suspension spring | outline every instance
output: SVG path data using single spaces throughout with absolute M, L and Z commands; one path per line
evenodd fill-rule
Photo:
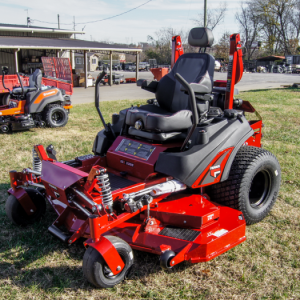
M 42 170 L 42 163 L 37 153 L 34 148 L 32 150 L 33 170 L 37 172 L 41 172 Z
M 102 174 L 96 177 L 97 178 L 99 187 L 101 187 L 101 192 L 102 202 L 104 206 L 104 207 L 108 206 L 110 210 L 112 208 L 113 200 L 112 194 L 111 190 L 109 177 L 107 173 L 102 173 Z

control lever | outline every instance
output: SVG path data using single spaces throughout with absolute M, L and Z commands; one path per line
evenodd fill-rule
M 105 130 L 108 133 L 112 133 L 113 137 L 116 138 L 116 135 L 110 123 L 106 124 L 102 114 L 100 110 L 99 104 L 100 100 L 100 88 L 99 86 L 101 81 L 107 73 L 106 71 L 102 71 L 102 72 L 98 78 L 97 79 L 95 85 L 95 106 Z
M 175 76 L 176 80 L 177 80 L 184 86 L 187 91 L 189 95 L 189 99 L 191 110 L 192 108 L 193 120 L 193 124 L 190 130 L 189 131 L 187 136 L 182 146 L 181 147 L 180 151 L 184 151 L 197 125 L 199 121 L 195 97 L 195 94 L 193 90 L 187 81 L 178 73 L 176 73 Z

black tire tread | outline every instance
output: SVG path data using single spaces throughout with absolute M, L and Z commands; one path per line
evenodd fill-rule
M 241 191 L 246 184 L 246 182 L 242 183 L 244 176 L 249 168 L 253 165 L 259 160 L 265 160 L 266 158 L 272 156 L 277 162 L 277 158 L 270 152 L 264 149 L 256 147 L 250 146 L 242 146 L 237 153 L 232 165 L 229 175 L 228 179 L 226 181 L 213 185 L 210 190 L 210 196 L 212 201 L 216 202 L 229 207 L 242 211 L 248 226 L 257 222 L 256 220 L 251 220 L 251 217 L 247 215 L 246 211 L 243 205 L 239 200 L 241 195 Z M 269 206 L 267 211 L 264 213 L 265 217 L 271 209 L 275 203 L 277 197 L 277 193 L 273 198 L 272 202 Z
M 43 119 L 46 123 L 47 126 L 51 128 L 62 127 L 63 127 L 67 124 L 68 120 L 68 114 L 66 110 L 60 105 L 58 104 L 49 104 L 46 108 L 43 114 Z M 66 120 L 62 125 L 56 126 L 55 126 L 49 121 L 51 117 L 51 112 L 54 107 L 60 107 L 64 110 L 65 110 L 65 116 Z

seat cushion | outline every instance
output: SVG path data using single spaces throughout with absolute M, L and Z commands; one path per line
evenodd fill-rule
M 31 87 L 27 86 L 25 87 L 24 88 L 24 93 L 26 94 L 28 92 L 35 91 L 38 89 L 35 87 Z M 20 87 L 16 87 L 18 88 L 14 88 L 12 92 L 13 94 L 17 95 L 21 95 L 22 93 L 22 88 Z
M 142 130 L 158 132 L 167 132 L 182 131 L 188 129 L 192 124 L 192 115 L 191 111 L 187 110 L 182 110 L 174 114 L 166 112 L 161 109 L 160 108 L 161 112 L 152 112 L 145 110 L 141 107 L 142 108 L 137 108 L 129 109 L 127 113 L 126 120 L 126 124 L 131 126 L 135 125 L 136 121 L 140 120 L 142 123 Z
M 131 126 L 128 130 L 128 134 L 139 138 L 143 138 L 149 140 L 157 141 L 162 142 L 173 140 L 180 140 L 185 139 L 186 135 L 186 133 L 179 132 L 161 133 L 157 133 L 144 131 L 138 130 Z

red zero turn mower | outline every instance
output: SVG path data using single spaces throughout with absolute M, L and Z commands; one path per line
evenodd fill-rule
M 213 33 L 207 28 L 195 28 L 190 31 L 189 44 L 201 48 L 201 52 L 184 54 L 179 57 L 170 73 L 157 82 L 138 81 L 143 89 L 155 93 L 156 99 L 142 106 L 128 108 L 113 116 L 112 124 L 106 124 L 99 108 L 99 84 L 105 73 L 99 77 L 96 84 L 95 105 L 104 127 L 95 138 L 92 154 L 81 156 L 69 161 L 59 162 L 51 145 L 45 150 L 42 145 L 34 146 L 33 168 L 10 172 L 11 186 L 6 204 L 6 212 L 11 221 L 18 225 L 26 225 L 38 220 L 45 211 L 47 199 L 59 216 L 48 229 L 53 234 L 70 245 L 81 237 L 87 238 L 84 244 L 87 249 L 83 258 L 83 271 L 88 280 L 97 287 L 112 287 L 124 279 L 133 263 L 133 249 L 159 254 L 162 268 L 171 268 L 183 261 L 194 263 L 208 261 L 245 241 L 246 224 L 253 224 L 265 218 L 274 204 L 279 191 L 280 179 L 280 167 L 276 158 L 268 151 L 261 149 L 261 120 L 247 122 L 244 112 L 256 112 L 250 103 L 233 97 L 234 85 L 241 77 L 243 71 L 239 35 L 231 35 L 230 59 L 227 86 L 213 89 L 214 58 L 205 52 L 205 48 L 213 44 Z
M 66 125 L 68 121 L 68 115 L 69 111 L 72 107 L 71 103 L 70 96 L 66 95 L 65 91 L 54 87 L 46 86 L 42 86 L 42 72 L 38 68 L 29 78 L 29 86 L 23 86 L 23 83 L 19 74 L 17 74 L 21 87 L 16 87 L 10 90 L 5 86 L 5 76 L 8 72 L 8 68 L 3 66 L 2 70 L 3 74 L 2 79 L 3 87 L 9 91 L 11 99 L 8 104 L 9 105 L 0 106 L 0 132 L 5 133 L 12 131 L 25 130 L 34 127 L 62 127 Z

